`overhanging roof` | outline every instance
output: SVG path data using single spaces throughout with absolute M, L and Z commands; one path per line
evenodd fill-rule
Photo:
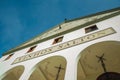
M 24 48 L 34 45 L 38 43 L 40 43 L 53 38 L 58 36 L 63 35 L 65 34 L 81 28 L 82 28 L 91 24 L 93 24 L 101 21 L 115 16 L 118 15 L 120 15 L 120 7 L 117 8 L 105 11 L 90 15 L 83 17 L 70 20 L 67 20 L 67 21 L 57 25 L 49 30 L 43 33 L 28 41 L 27 41 L 24 43 L 10 50 L 3 54 L 4 55 L 9 54 Z M 74 23 L 75 21 L 79 21 L 80 24 L 76 26 L 71 27 L 67 26 L 69 27 L 61 26 L 67 24 L 71 25 L 68 23 Z M 65 29 L 60 31 L 61 30 L 55 31 L 57 32 L 50 35 L 46 36 L 46 33 L 50 33 L 60 28 L 60 27 L 62 28 L 66 28 Z M 92 18 L 94 19 L 85 23 L 83 23 L 83 21 L 88 19 L 92 19 Z

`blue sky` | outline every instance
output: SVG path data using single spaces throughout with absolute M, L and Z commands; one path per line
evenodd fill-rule
M 0 46 L 1 44 L 0 51 L 0 55 L 5 52 L 12 48 L 13 48 L 30 39 L 45 31 L 58 24 L 64 21 L 65 18 L 70 19 L 72 19 L 84 16 L 102 11 L 111 9 L 115 8 L 120 7 L 120 0 L 0 0 Z

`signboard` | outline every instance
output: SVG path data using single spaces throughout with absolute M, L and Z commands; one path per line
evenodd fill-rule
M 49 47 L 45 49 L 43 49 L 39 51 L 26 55 L 16 58 L 12 64 L 14 64 L 28 60 L 39 57 L 45 55 L 58 51 L 71 47 L 84 43 L 90 41 L 103 37 L 104 37 L 111 34 L 116 33 L 114 29 L 112 28 L 108 28 L 103 30 L 87 35 L 76 39 L 60 44 L 52 47 Z

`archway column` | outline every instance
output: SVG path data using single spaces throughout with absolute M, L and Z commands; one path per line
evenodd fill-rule
M 66 69 L 65 76 L 64 80 L 77 80 L 77 65 L 76 58 L 74 56 L 72 60 L 70 58 L 67 60 L 67 64 Z
M 33 66 L 30 67 L 30 66 L 25 66 L 25 70 L 23 74 L 20 78 L 19 80 L 29 80 L 29 78 L 31 74 L 34 71 Z M 29 64 L 30 65 L 30 64 Z M 29 68 L 28 67 L 29 67 Z

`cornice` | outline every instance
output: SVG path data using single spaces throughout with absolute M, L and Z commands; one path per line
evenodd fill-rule
M 21 49 L 23 49 L 36 44 L 43 42 L 58 36 L 63 35 L 65 34 L 76 30 L 90 25 L 93 24 L 97 23 L 98 22 L 102 21 L 115 16 L 120 15 L 120 7 L 118 8 L 117 8 L 105 11 L 90 15 L 80 18 L 73 19 L 71 20 L 67 20 L 67 21 L 62 23 L 58 25 L 43 33 L 28 41 L 27 41 L 19 46 L 16 47 L 10 50 L 3 54 L 3 56 L 8 54 L 12 53 Z M 116 11 L 118 11 L 114 13 L 103 17 L 99 19 L 94 20 L 83 24 L 72 28 L 68 30 L 64 31 L 60 33 L 49 36 L 35 42 L 25 45 L 23 45 L 30 41 L 40 36 L 49 31 L 50 31 L 56 27 L 58 27 L 60 25 L 68 23 L 75 21 L 80 20 L 87 18 L 92 17 L 103 14 L 112 12 Z

